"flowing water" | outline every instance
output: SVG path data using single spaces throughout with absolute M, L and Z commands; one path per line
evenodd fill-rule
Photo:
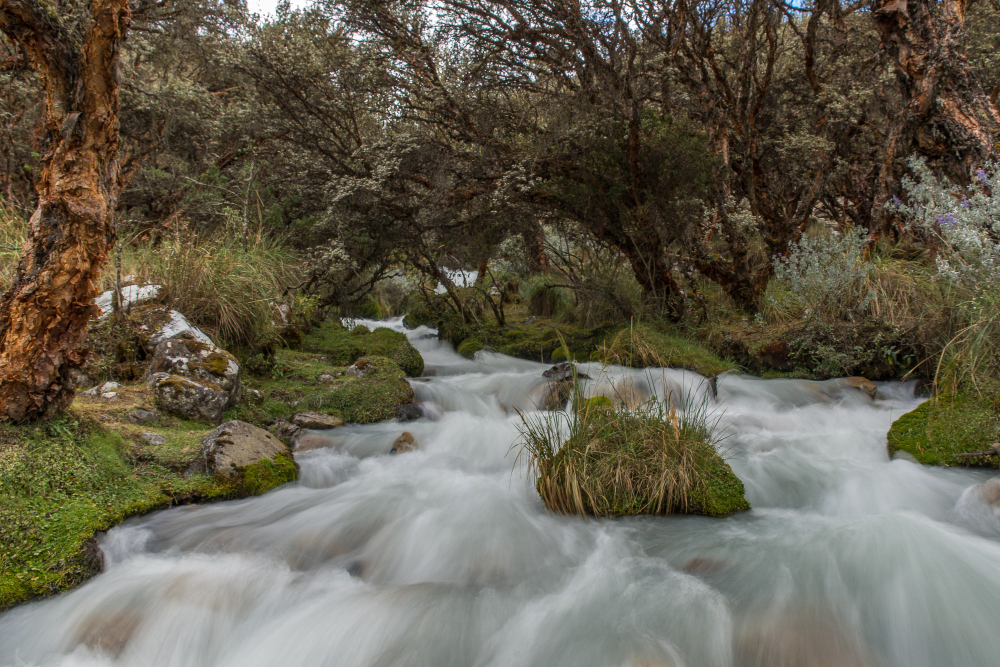
M 1000 665 L 1000 522 L 982 472 L 928 468 L 886 455 L 885 435 L 893 419 L 919 404 L 910 385 L 881 384 L 876 401 L 843 383 L 722 377 L 715 399 L 700 376 L 675 370 L 584 367 L 588 393 L 609 393 L 624 382 L 660 396 L 701 396 L 712 408 L 725 455 L 743 482 L 754 510 L 724 519 L 675 516 L 596 521 L 552 515 L 541 504 L 517 449 L 519 410 L 533 410 L 545 392 L 544 365 L 482 352 L 474 361 L 461 358 L 426 329 L 406 332 L 424 356 L 429 375 L 412 383 L 426 415 L 416 422 L 350 426 L 327 433 L 329 446 L 298 454 L 302 480 L 261 497 L 216 505 L 174 508 L 121 525 L 102 538 L 107 571 L 73 593 L 18 608 L 0 617 L 0 665 L 346 666 L 688 666 L 971 667 Z M 405 429 L 420 443 L 417 451 L 389 456 L 393 441 Z

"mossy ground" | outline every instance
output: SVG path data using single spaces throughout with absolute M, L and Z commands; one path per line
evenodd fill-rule
M 201 457 L 201 438 L 211 429 L 210 425 L 163 417 L 154 425 L 131 424 L 125 417 L 126 411 L 150 398 L 145 386 L 124 388 L 116 402 L 80 397 L 66 416 L 29 426 L 0 425 L 0 530 L 0 610 L 35 597 L 47 595 L 71 588 L 99 571 L 101 565 L 92 542 L 96 532 L 110 529 L 125 519 L 174 504 L 241 497 L 246 493 L 203 474 L 184 474 Z M 137 436 L 143 432 L 157 433 L 167 440 L 161 445 L 149 445 Z
M 922 404 L 893 423 L 888 435 L 888 448 L 890 456 L 898 451 L 904 451 L 914 456 L 919 462 L 927 465 L 1000 467 L 997 456 L 969 457 L 955 457 L 956 454 L 984 451 L 1000 440 L 1000 412 L 996 403 L 996 399 L 968 392 L 954 394 L 944 394 Z
M 346 366 L 363 357 L 382 357 L 390 359 L 408 376 L 420 376 L 423 371 L 423 358 L 409 342 L 404 334 L 384 328 L 370 330 L 363 326 L 359 326 L 350 331 L 336 321 L 327 321 L 312 330 L 303 340 L 300 346 L 301 351 L 323 355 L 331 364 Z
M 293 350 L 282 350 L 277 353 L 273 370 L 268 376 L 248 378 L 245 386 L 258 390 L 263 398 L 259 401 L 246 400 L 226 413 L 228 418 L 260 423 L 273 419 L 288 419 L 297 412 L 312 411 L 336 416 L 349 423 L 369 423 L 393 419 L 398 406 L 413 402 L 414 392 L 399 367 L 388 359 L 377 357 L 365 358 L 367 365 L 363 378 L 353 377 L 345 373 L 346 366 L 333 366 L 325 355 Z

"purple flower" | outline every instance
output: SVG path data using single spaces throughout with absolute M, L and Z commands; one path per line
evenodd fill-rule
M 778 257 L 782 257 L 783 255 L 783 253 L 779 252 L 777 254 Z
M 892 200 L 893 204 L 897 206 L 901 206 L 902 204 L 901 200 L 898 197 L 898 196 L 893 195 Z
M 976 178 L 983 184 L 989 184 L 989 179 L 984 169 L 980 168 L 975 173 Z
M 936 220 L 939 224 L 944 225 L 952 225 L 956 222 L 954 213 L 949 212 L 944 214 L 939 214 L 936 216 Z
M 971 203 L 967 198 L 962 200 L 961 205 L 963 208 L 967 209 L 971 207 Z

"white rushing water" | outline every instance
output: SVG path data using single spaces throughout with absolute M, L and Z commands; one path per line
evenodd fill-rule
M 519 418 L 513 409 L 531 410 L 543 396 L 545 365 L 487 353 L 466 361 L 424 329 L 406 332 L 423 355 L 430 376 L 413 382 L 426 416 L 416 422 L 350 426 L 327 433 L 330 446 L 299 454 L 301 481 L 252 500 L 176 508 L 128 522 L 105 535 L 106 572 L 72 593 L 20 607 L 0 617 L 0 665 L 345 666 L 483 666 L 982 667 L 1000 665 L 1000 519 L 981 493 L 985 472 L 928 468 L 886 455 L 885 437 L 892 420 L 919 404 L 909 385 L 881 384 L 875 401 L 843 383 L 723 377 L 711 406 L 725 436 L 720 446 L 744 484 L 754 510 L 724 519 L 674 516 L 595 521 L 546 513 L 517 454 Z M 674 370 L 632 370 L 584 365 L 589 392 L 609 392 L 626 379 L 661 396 L 705 395 L 702 377 Z M 405 429 L 415 435 L 420 450 L 389 456 L 394 439 Z

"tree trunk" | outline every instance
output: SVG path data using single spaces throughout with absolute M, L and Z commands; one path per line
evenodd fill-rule
M 898 130 L 891 138 L 883 173 L 883 184 L 895 180 L 892 171 L 897 156 L 912 149 L 926 158 L 933 167 L 960 182 L 968 180 L 971 170 L 997 158 L 995 140 L 1000 132 L 1000 115 L 995 104 L 982 89 L 971 73 L 967 59 L 962 52 L 962 38 L 967 0 L 877 0 L 874 15 L 884 47 L 895 62 L 897 74 L 901 82 L 906 106 Z
M 93 302 L 98 290 L 98 279 L 114 236 L 112 216 L 118 193 L 118 121 L 120 84 L 119 53 L 130 19 L 127 0 L 91 0 L 84 41 L 78 47 L 60 19 L 37 0 L 0 0 L 0 30 L 25 49 L 45 88 L 45 149 L 37 190 L 39 199 L 11 285 L 0 300 L 0 418 L 19 421 L 53 415 L 71 403 L 74 393 L 71 375 L 86 361 L 85 341 L 89 319 L 98 312 Z

